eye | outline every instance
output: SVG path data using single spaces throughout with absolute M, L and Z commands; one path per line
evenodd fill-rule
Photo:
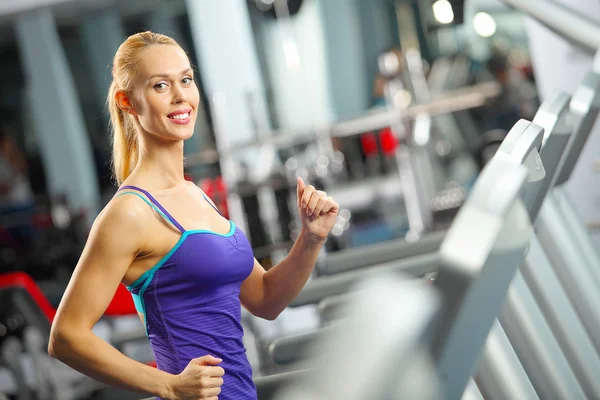
M 193 80 L 194 79 L 190 77 L 186 77 L 181 81 L 185 84 L 190 84 Z
M 153 87 L 154 89 L 161 90 L 166 88 L 167 84 L 164 82 L 160 82 L 156 84 Z

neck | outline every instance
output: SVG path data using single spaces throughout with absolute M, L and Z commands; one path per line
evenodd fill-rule
M 155 140 L 150 139 L 140 142 L 140 150 L 139 161 L 134 173 L 141 179 L 150 183 L 149 188 L 155 190 L 162 190 L 172 188 L 185 182 L 184 175 L 184 158 L 183 154 L 184 146 L 184 141 L 176 141 L 166 142 Z

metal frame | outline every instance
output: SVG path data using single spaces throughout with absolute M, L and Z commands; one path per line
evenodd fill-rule
M 535 392 L 527 376 L 520 365 L 507 339 L 499 340 L 506 337 L 496 320 L 494 329 L 486 340 L 478 373 L 480 381 L 488 390 L 499 390 L 503 393 L 508 394 L 517 391 L 523 394 L 530 393 L 522 398 L 533 398 L 529 395 Z M 521 196 L 527 209 L 539 193 L 546 176 L 544 168 L 539 153 L 543 139 L 543 128 L 526 120 L 520 120 L 513 127 L 500 147 L 494 159 L 503 161 L 515 166 L 526 165 L 528 183 L 524 185 Z M 454 382 L 449 383 L 449 386 L 458 385 L 452 392 L 453 395 L 458 395 L 464 381 L 464 372 L 468 371 L 469 365 L 464 364 L 463 377 L 457 376 Z M 513 369 L 504 372 L 505 376 L 497 376 L 498 364 L 506 363 L 510 359 Z M 472 359 L 475 364 L 479 356 L 476 352 Z M 497 314 L 492 314 L 492 321 Z M 502 303 L 503 297 L 498 300 Z
M 372 274 L 383 269 L 414 276 L 422 276 L 430 272 L 435 272 L 438 267 L 439 254 L 435 252 L 417 256 L 378 264 L 362 269 L 329 276 L 325 276 L 317 278 L 311 281 L 303 288 L 299 294 L 289 305 L 289 307 L 297 307 L 312 304 L 316 304 L 326 297 L 346 293 L 357 283 L 367 278 Z
M 527 399 L 534 400 L 539 398 L 527 375 L 523 369 L 513 349 L 500 324 L 496 320 L 487 339 L 482 358 L 478 365 L 477 373 L 474 378 L 486 398 L 523 399 Z
M 528 376 L 540 398 L 586 398 L 560 346 L 555 337 L 555 332 L 547 322 L 521 273 L 518 271 L 509 290 L 506 303 L 499 318 L 502 326 L 521 364 Z
M 347 317 L 331 328 L 309 351 L 315 366 L 274 396 L 279 400 L 311 399 L 320 400 L 330 399 L 361 400 L 365 398 L 397 398 L 400 392 L 403 399 L 426 400 L 441 399 L 434 365 L 429 357 L 423 340 L 438 310 L 440 300 L 433 288 L 423 283 L 388 273 L 380 272 L 364 282 L 346 307 Z M 390 314 L 388 310 L 393 307 L 397 312 Z
M 582 223 L 578 219 L 563 186 L 572 173 L 576 162 L 589 135 L 600 110 L 600 50 L 595 57 L 593 70 L 585 76 L 584 80 L 575 92 L 569 106 L 569 112 L 573 128 L 572 136 L 557 171 L 557 175 L 551 184 L 552 191 L 543 204 L 536 226 L 536 232 L 540 243 L 548 255 L 553 269 L 563 284 L 568 296 L 594 344 L 596 350 L 600 352 L 600 292 L 600 260 Z
M 561 349 L 528 288 L 518 270 L 510 287 L 500 318 L 501 323 L 509 339 L 519 356 L 520 360 L 537 392 L 542 398 L 556 396 L 568 398 L 577 398 L 582 392 Z M 525 205 L 529 210 L 531 220 L 535 221 L 558 168 L 565 148 L 573 128 L 567 122 L 569 115 L 567 111 L 570 99 L 566 93 L 557 92 L 543 103 L 535 116 L 533 124 L 544 128 L 544 137 L 540 157 L 533 162 L 526 163 L 529 169 L 530 176 L 540 175 L 538 168 L 544 168 L 547 176 L 530 189 L 524 196 Z M 494 378 L 488 374 L 482 376 L 484 385 L 498 387 L 504 391 L 511 389 L 501 388 L 501 382 L 485 381 Z M 514 150 L 509 143 L 500 147 L 499 155 L 507 157 L 506 152 Z M 497 360 L 487 360 L 493 353 L 485 353 L 482 362 L 486 364 L 494 364 Z M 512 157 L 516 163 L 523 163 L 524 157 Z M 526 258 L 530 260 L 538 253 L 530 254 Z M 532 236 L 532 246 L 538 243 Z M 541 166 L 536 164 L 541 161 Z
M 396 261 L 402 259 L 408 260 L 410 257 L 422 255 L 438 251 L 447 231 L 438 231 L 424 235 L 415 242 L 410 242 L 403 238 L 351 249 L 343 250 L 327 255 L 324 259 L 317 267 L 320 275 L 330 275 L 367 267 L 374 264 Z
M 484 400 L 484 398 L 478 386 L 475 381 L 471 379 L 461 399 L 462 400 Z
M 517 268 L 523 261 L 531 233 L 528 213 L 520 198 L 528 176 L 527 168 L 500 157 L 494 157 L 484 169 L 474 187 L 470 197 L 457 215 L 440 250 L 441 264 L 439 273 L 435 283 L 443 295 L 444 308 L 438 325 L 433 333 L 432 350 L 442 379 L 445 385 L 444 390 L 448 398 L 460 398 L 475 370 L 490 331 L 503 303 L 509 286 Z M 529 146 L 527 154 L 535 151 L 535 146 Z M 519 149 L 522 144 L 516 143 Z
M 535 236 L 533 236 L 525 263 L 521 267 L 521 278 L 515 281 L 518 286 L 515 290 L 520 293 L 522 305 L 527 308 L 528 297 L 522 294 L 528 289 L 529 295 L 534 297 L 540 309 L 530 311 L 531 322 L 536 321 L 535 326 L 540 330 L 545 329 L 542 320 L 548 325 L 560 348 L 556 349 L 556 345 L 542 335 L 528 335 L 532 346 L 543 346 L 538 341 L 545 341 L 545 348 L 541 358 L 536 358 L 538 363 L 546 364 L 535 373 L 537 363 L 529 358 L 528 350 L 524 349 L 523 353 L 519 352 L 520 357 L 532 378 L 537 383 L 536 387 L 548 385 L 555 386 L 561 383 L 569 395 L 564 398 L 584 398 L 577 394 L 582 390 L 587 398 L 594 398 L 599 397 L 597 375 L 596 371 L 600 370 L 600 360 L 590 338 L 567 296 L 559 277 L 555 274 L 545 253 Z M 580 389 L 574 386 L 571 377 L 565 368 L 563 358 L 567 361 L 579 384 Z M 554 374 L 547 374 L 545 380 L 539 375 L 549 368 L 555 369 Z M 507 328 L 517 329 L 516 325 L 502 319 L 502 321 Z M 548 363 L 548 357 L 553 358 L 553 366 Z M 541 312 L 543 319 L 538 318 L 536 314 Z M 534 303 L 530 300 L 530 308 L 535 307 Z M 512 340 L 513 345 L 517 346 L 517 340 Z M 556 373 L 560 373 L 560 379 L 556 378 Z M 548 380 L 554 381 L 549 385 Z M 539 377 L 536 381 L 533 377 Z M 517 303 L 513 307 L 518 307 Z
M 524 12 L 555 32 L 574 43 L 585 48 L 596 50 L 600 47 L 600 27 L 597 23 L 565 6 L 555 1 L 549 0 L 537 0 L 534 2 L 530 2 L 519 0 L 501 0 L 505 3 Z
M 586 75 L 582 83 L 575 92 L 568 108 L 568 123 L 562 125 L 566 128 L 572 127 L 573 132 L 554 174 L 550 172 L 551 179 L 547 182 L 548 189 L 553 189 L 546 200 L 541 196 L 531 209 L 533 220 L 541 210 L 536 228 L 540 243 L 534 235 L 526 261 L 521 268 L 526 284 L 520 276 L 516 277 L 514 295 L 523 297 L 529 286 L 560 345 L 564 354 L 546 349 L 533 356 L 535 344 L 539 344 L 540 335 L 530 333 L 512 341 L 514 345 L 524 344 L 519 340 L 529 340 L 530 345 L 521 347 L 519 354 L 524 363 L 544 363 L 527 369 L 533 379 L 538 378 L 538 391 L 557 385 L 556 373 L 540 377 L 541 369 L 553 367 L 563 369 L 561 376 L 565 378 L 564 355 L 568 359 L 587 397 L 599 397 L 597 380 L 593 377 L 598 368 L 599 331 L 598 310 L 600 299 L 592 281 L 600 286 L 600 260 L 567 194 L 561 186 L 569 179 L 598 114 L 600 79 L 600 50 L 594 58 L 592 71 Z M 532 17 L 574 43 L 592 50 L 600 49 L 600 25 L 558 3 L 546 0 L 533 3 L 514 0 L 504 0 L 504 2 L 524 11 Z M 570 387 L 551 394 L 568 393 L 558 397 L 579 398 L 583 397 L 569 374 Z M 512 328 L 526 328 L 524 320 L 511 324 L 506 318 L 511 307 L 511 295 L 504 314 L 503 323 Z M 558 154 L 555 147 L 547 147 L 541 154 Z M 548 362 L 549 353 L 560 357 L 561 361 Z M 517 314 L 517 298 L 513 298 L 513 319 Z M 538 112 L 536 124 L 546 117 L 543 112 Z M 539 329 L 544 325 L 540 318 L 536 324 Z M 535 300 L 529 299 L 529 307 L 535 306 Z M 521 304 L 521 311 L 525 312 L 526 304 Z M 548 260 L 543 250 L 553 259 Z M 547 347 L 551 338 L 547 337 L 546 342 Z
M 564 239 L 577 241 L 574 247 L 564 250 L 562 259 L 580 267 L 585 265 L 600 287 L 600 258 L 589 238 L 586 228 L 580 220 L 568 196 L 561 186 L 570 178 L 578 159 L 596 121 L 600 110 L 600 49 L 600 28 L 599 24 L 563 5 L 551 0 L 539 0 L 533 3 L 516 0 L 503 0 L 506 4 L 526 12 L 530 16 L 572 42 L 595 52 L 591 70 L 584 78 L 581 84 L 575 91 L 569 105 L 569 110 L 573 132 L 555 176 L 549 186 L 554 190 L 549 196 L 555 199 L 547 201 L 543 208 L 554 209 L 546 212 L 549 217 L 558 218 L 563 229 L 552 233 L 543 231 L 550 228 L 542 216 L 537 231 L 542 245 L 550 251 L 555 244 L 549 237 L 559 235 L 561 244 Z
M 600 292 L 598 292 L 598 286 L 591 277 L 590 271 L 586 264 L 582 261 L 577 244 L 573 242 L 573 238 L 565 230 L 565 225 L 561 220 L 561 216 L 553 202 L 551 195 L 542 208 L 540 216 L 537 222 L 537 237 L 545 252 L 548 256 L 552 267 L 562 284 L 568 296 L 594 344 L 596 349 L 600 349 Z

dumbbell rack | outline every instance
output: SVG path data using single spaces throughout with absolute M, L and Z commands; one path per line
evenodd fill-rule
M 3 306 L 3 310 L 11 313 L 5 315 L 10 330 L 0 323 L 0 362 L 0 394 L 16 395 L 18 399 L 29 400 L 75 400 L 87 397 L 95 391 L 106 389 L 106 386 L 74 370 L 68 366 L 50 357 L 47 350 L 51 324 L 56 311 L 31 277 L 25 273 L 17 272 L 0 275 L 0 302 Z M 111 304 L 110 308 L 118 308 L 117 304 Z M 145 334 L 136 338 L 145 338 Z M 115 309 L 116 315 L 120 311 Z M 2 317 L 0 312 L 0 322 Z
M 235 156 L 249 149 L 257 149 L 262 146 L 269 145 L 277 149 L 288 148 L 310 144 L 329 143 L 329 146 L 322 145 L 318 147 L 325 149 L 330 148 L 332 138 L 346 138 L 358 136 L 366 132 L 374 132 L 392 126 L 396 126 L 404 121 L 414 121 L 418 116 L 426 114 L 432 116 L 480 106 L 490 99 L 500 94 L 500 86 L 494 82 L 489 82 L 449 92 L 434 98 L 429 103 L 414 105 L 402 110 L 394 109 L 369 113 L 361 117 L 324 126 L 301 132 L 271 132 L 259 138 L 234 144 L 230 142 L 228 133 L 224 129 L 224 121 L 228 116 L 226 112 L 225 101 L 219 93 L 214 94 L 210 99 L 212 116 L 217 144 L 217 149 L 209 152 L 214 153 L 211 157 L 199 157 L 190 156 L 190 160 L 196 159 L 201 164 L 203 158 L 213 160 L 218 158 L 221 166 L 222 175 L 228 188 L 228 207 L 231 219 L 235 220 L 242 230 L 248 231 L 245 220 L 240 194 L 236 192 L 238 171 L 235 160 Z

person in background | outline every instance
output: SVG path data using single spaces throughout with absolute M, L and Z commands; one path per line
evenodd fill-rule
M 35 209 L 35 201 L 28 177 L 28 168 L 26 155 L 18 146 L 16 141 L 11 132 L 9 120 L 3 118 L 0 128 L 0 224 L 9 234 L 14 241 L 23 246 L 31 237 L 33 230 L 31 222 L 31 214 Z M 9 112 L 3 111 L 0 115 L 5 116 Z
M 381 72 L 378 72 L 375 78 L 373 85 L 371 107 L 373 108 L 388 107 L 389 105 L 386 98 L 385 91 L 385 87 L 391 77 L 382 76 Z M 378 57 L 377 62 L 380 62 L 383 54 L 389 53 L 395 55 L 399 66 L 399 76 L 404 83 L 404 56 L 400 48 L 394 47 L 381 52 Z
M 108 97 L 113 133 L 113 167 L 119 190 L 96 218 L 82 254 L 59 306 L 52 327 L 48 350 L 51 355 L 77 370 L 109 385 L 173 400 L 191 399 L 250 400 L 258 398 L 242 339 L 241 306 L 259 318 L 274 320 L 299 293 L 309 278 L 326 239 L 336 222 L 339 206 L 332 198 L 297 178 L 297 203 L 302 229 L 287 257 L 267 271 L 255 258 L 246 235 L 230 220 L 224 218 L 202 189 L 184 178 L 184 141 L 192 137 L 199 107 L 199 92 L 188 56 L 172 38 L 150 31 L 129 36 L 118 50 L 113 61 L 113 79 Z M 129 358 L 93 333 L 92 328 L 102 316 L 120 284 L 126 285 L 133 297 L 154 352 L 157 369 Z
M 514 75 L 511 71 L 512 67 L 509 62 L 507 53 L 501 46 L 496 45 L 492 47 L 492 53 L 490 58 L 487 63 L 487 67 L 494 78 L 501 86 L 501 94 L 490 103 L 490 115 L 487 119 L 487 131 L 495 129 L 500 129 L 508 132 L 513 126 L 516 121 L 520 118 L 519 107 L 520 102 L 519 97 L 519 86 L 515 82 Z

